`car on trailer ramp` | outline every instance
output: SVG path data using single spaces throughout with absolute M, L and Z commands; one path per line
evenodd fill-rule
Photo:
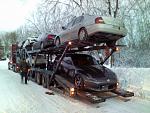
M 118 82 L 116 74 L 109 69 L 104 66 L 99 64 L 96 60 L 96 59 L 89 55 L 85 54 L 67 54 L 63 59 L 59 67 L 57 72 L 62 76 L 67 77 L 65 78 L 73 82 L 74 82 L 76 88 L 79 89 L 85 90 L 98 91 L 102 92 L 105 91 L 112 91 L 117 89 Z M 54 64 L 57 64 L 59 58 L 56 57 Z
M 109 46 L 114 46 L 117 40 L 125 36 L 126 36 L 127 33 L 127 29 L 126 29 L 124 24 L 122 20 L 118 18 L 108 17 L 93 15 L 92 15 L 85 14 L 78 17 L 74 17 L 67 25 L 62 27 L 63 31 L 59 34 L 58 35 L 55 40 L 56 40 L 55 42 L 56 46 L 58 43 L 64 43 L 70 41 L 78 41 L 76 40 L 85 41 L 89 41 L 95 43 L 105 43 Z

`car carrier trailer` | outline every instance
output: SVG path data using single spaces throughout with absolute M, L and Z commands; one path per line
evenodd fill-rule
M 30 58 L 30 60 L 28 61 L 32 61 L 33 56 L 36 57 L 34 64 L 31 62 L 30 63 L 31 68 L 29 72 L 28 72 L 30 79 L 36 82 L 44 87 L 55 91 L 61 90 L 62 92 L 66 92 L 72 97 L 79 96 L 91 101 L 92 102 L 104 102 L 107 98 L 119 96 L 125 97 L 129 97 L 134 96 L 134 93 L 120 89 L 117 90 L 110 93 L 112 93 L 116 95 L 106 96 L 101 96 L 101 92 L 94 92 L 94 93 L 89 91 L 79 90 L 77 89 L 72 81 L 70 81 L 62 76 L 56 73 L 66 53 L 73 53 L 85 51 L 89 51 L 103 49 L 108 48 L 107 46 L 103 45 L 92 45 L 89 43 L 81 43 L 83 42 L 78 43 L 74 43 L 68 42 L 68 44 L 62 45 L 61 45 L 58 47 L 51 47 L 46 49 L 38 50 L 26 51 L 28 50 L 23 51 L 25 52 L 24 54 L 26 58 Z M 42 68 L 43 69 L 35 67 L 37 57 L 39 54 L 42 55 L 44 55 L 47 60 L 47 62 L 46 67 Z M 61 55 L 60 59 L 55 68 L 53 66 L 52 60 L 53 60 L 52 56 L 54 55 Z M 105 64 L 104 63 L 116 50 L 116 46 L 110 48 L 111 50 L 110 55 L 105 58 L 103 63 L 102 61 L 101 64 Z

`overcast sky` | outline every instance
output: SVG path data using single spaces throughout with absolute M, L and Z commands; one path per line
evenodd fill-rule
M 38 3 L 39 0 L 0 0 L 0 31 L 11 31 L 16 29 L 20 26 L 24 24 L 25 20 L 33 11 L 36 7 L 37 7 Z

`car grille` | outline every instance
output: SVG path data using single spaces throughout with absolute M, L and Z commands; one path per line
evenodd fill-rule
M 98 88 L 100 90 L 110 90 L 115 89 L 116 85 L 114 84 L 110 85 L 99 85 Z

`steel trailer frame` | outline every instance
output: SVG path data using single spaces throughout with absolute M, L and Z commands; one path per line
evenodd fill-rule
M 61 54 L 61 56 L 58 63 L 57 64 L 56 68 L 53 70 L 47 70 L 47 66 L 46 69 L 41 69 L 35 68 L 36 61 L 35 59 L 35 61 L 34 66 L 30 61 L 31 68 L 30 72 L 29 73 L 31 79 L 34 74 L 34 81 L 37 81 L 36 78 L 38 78 L 37 76 L 43 76 L 39 78 L 42 78 L 42 82 L 43 86 L 48 88 L 49 89 L 54 89 L 57 88 L 56 84 L 57 82 L 58 87 L 61 86 L 65 91 L 69 93 L 69 95 L 74 97 L 74 96 L 78 95 L 87 99 L 91 101 L 92 102 L 104 102 L 107 98 L 119 96 L 125 97 L 129 97 L 134 96 L 134 93 L 132 92 L 127 91 L 119 89 L 111 93 L 117 94 L 115 96 L 111 96 L 107 97 L 97 96 L 98 95 L 91 92 L 84 91 L 80 91 L 76 89 L 74 83 L 73 83 L 68 80 L 67 80 L 61 76 L 57 74 L 56 73 L 57 70 L 60 64 L 63 59 L 65 54 L 69 53 L 73 53 L 85 51 L 89 51 L 103 49 L 108 48 L 107 46 L 103 45 L 99 46 L 90 44 L 91 43 L 85 43 L 81 42 L 73 44 L 69 43 L 65 45 L 61 45 L 58 47 L 52 47 L 45 49 L 33 51 L 25 51 L 27 56 L 27 57 L 32 58 L 32 56 L 36 56 L 36 58 L 37 59 L 38 54 L 45 54 L 43 55 L 47 56 L 47 61 L 49 64 L 49 60 L 53 60 L 51 59 L 53 58 L 49 59 L 51 55 L 54 55 Z M 111 51 L 108 57 L 105 58 L 103 62 L 101 62 L 102 66 L 106 60 L 116 51 L 116 47 L 121 45 L 117 45 L 113 47 L 110 47 Z M 74 49 L 78 47 L 81 47 L 77 49 Z M 38 82 L 38 84 L 41 84 L 41 82 Z M 31 61 L 33 59 L 29 60 Z M 37 75 L 35 74 L 38 73 Z M 88 48 L 85 48 L 86 47 Z M 53 88 L 52 87 L 53 85 Z

